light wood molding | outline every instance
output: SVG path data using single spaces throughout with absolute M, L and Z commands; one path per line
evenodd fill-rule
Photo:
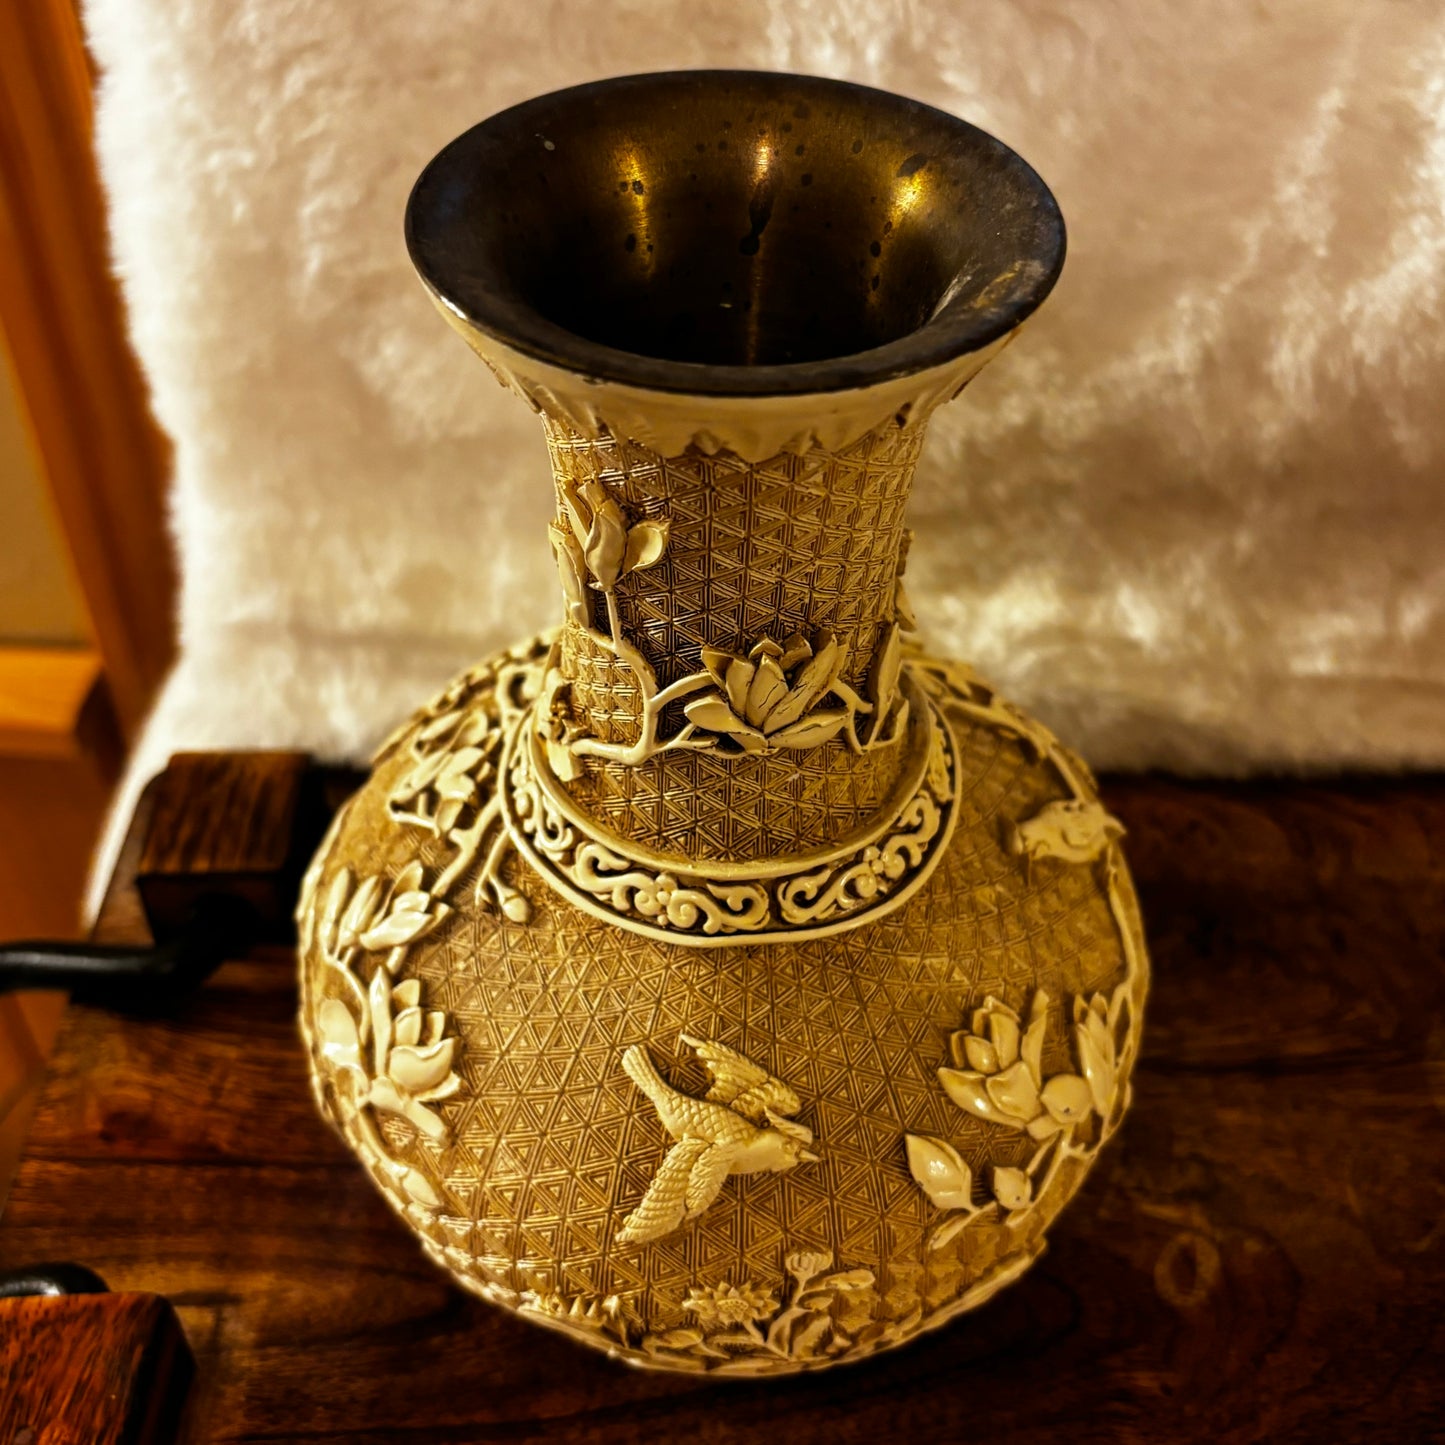
M 70 549 L 119 723 L 127 736 L 135 729 L 172 656 L 174 574 L 165 519 L 164 487 L 169 461 L 168 445 L 149 415 L 145 384 L 126 338 L 123 307 L 109 264 L 103 198 L 91 149 L 91 81 L 80 27 L 70 0 L 27 0 L 21 4 L 0 4 L 0 315 L 35 440 Z
M 101 657 L 90 649 L 27 647 L 0 647 L 0 756 L 65 760 L 78 758 L 93 750 L 95 724 L 91 717 L 103 687 Z

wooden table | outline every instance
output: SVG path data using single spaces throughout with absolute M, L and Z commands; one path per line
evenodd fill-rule
M 72 1008 L 0 1231 L 0 1263 L 78 1259 L 122 1289 L 162 1292 L 176 1304 L 198 1362 L 185 1436 L 198 1441 L 470 1442 L 495 1440 L 888 1442 L 1305 1441 L 1445 1440 L 1445 781 L 1210 785 L 1116 779 L 1107 800 L 1127 824 L 1157 970 L 1132 1117 L 1056 1230 L 1042 1264 L 985 1309 L 888 1357 L 821 1376 L 754 1385 L 638 1374 L 461 1295 L 434 1270 L 312 1110 L 296 1029 L 292 958 L 280 949 L 229 964 L 175 1016 L 137 1020 Z M 111 926 L 131 905 L 112 900 Z

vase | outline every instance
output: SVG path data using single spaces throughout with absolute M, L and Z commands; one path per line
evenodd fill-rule
M 1028 1267 L 1126 1109 L 1149 967 L 1120 835 L 1082 761 L 969 667 L 923 650 L 905 588 L 907 495 L 929 417 L 999 351 L 1050 290 L 1063 263 L 1064 225 L 1043 181 L 997 139 L 941 111 L 853 84 L 762 72 L 688 72 L 614 79 L 531 100 L 480 124 L 440 151 L 415 184 L 405 223 L 413 263 L 444 318 L 542 418 L 557 498 L 548 538 L 561 584 L 561 625 L 491 657 L 456 680 L 387 741 L 310 867 L 299 906 L 301 1022 L 317 1102 L 427 1253 L 466 1290 L 636 1365 L 725 1376 L 779 1375 L 864 1358 L 978 1306 Z

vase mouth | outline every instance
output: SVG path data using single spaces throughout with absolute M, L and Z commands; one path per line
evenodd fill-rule
M 592 380 L 697 396 L 787 396 L 855 389 L 939 368 L 1008 335 L 1047 297 L 1062 267 L 1066 235 L 1058 206 L 1044 182 L 1020 156 L 985 131 L 931 106 L 849 82 L 772 72 L 704 70 L 625 76 L 552 92 L 493 115 L 450 143 L 424 168 L 407 202 L 406 237 L 412 261 L 430 291 L 485 355 L 488 337 L 511 352 Z

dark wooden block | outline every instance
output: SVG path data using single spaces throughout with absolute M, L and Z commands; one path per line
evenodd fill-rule
M 0 1300 L 0 1442 L 9 1445 L 159 1445 L 173 1441 L 192 1367 L 191 1356 L 173 1309 L 164 1299 L 148 1294 L 97 1294 Z
M 319 798 L 306 753 L 257 751 L 234 753 L 183 753 L 174 755 L 148 797 L 148 819 L 136 872 L 136 882 L 152 932 L 160 942 L 185 928 L 198 897 L 219 892 L 251 905 L 263 936 L 288 937 L 300 875 L 319 833 Z

